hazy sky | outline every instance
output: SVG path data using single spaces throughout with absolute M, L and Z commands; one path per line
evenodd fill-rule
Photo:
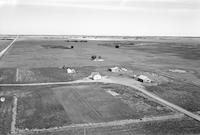
M 90 35 L 133 35 L 131 36 L 140 35 L 147 35 L 151 36 L 155 35 L 162 36 L 200 36 L 200 0 L 0 0 L 0 34 L 65 34 L 69 35 L 72 34 L 79 35 L 83 34 Z

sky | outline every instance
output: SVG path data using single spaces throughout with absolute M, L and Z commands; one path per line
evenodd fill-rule
M 58 35 L 105 35 L 128 36 L 200 36 L 200 0 L 0 0 L 0 34 L 37 34 L 39 35 L 43 34 Z

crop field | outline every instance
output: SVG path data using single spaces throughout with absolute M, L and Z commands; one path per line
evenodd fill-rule
M 4 135 L 13 134 L 63 135 L 86 134 L 112 135 L 145 134 L 200 134 L 200 126 L 199 122 L 192 119 L 177 110 L 170 107 L 140 90 L 145 90 L 161 98 L 196 114 L 200 111 L 200 38 L 176 37 L 120 37 L 120 41 L 115 37 L 86 37 L 82 38 L 74 36 L 19 36 L 8 51 L 0 58 L 0 97 L 5 97 L 5 102 L 0 101 L 0 134 Z M 7 47 L 15 38 L 15 36 L 0 36 L 0 51 Z M 88 77 L 93 72 L 99 72 L 104 80 L 102 84 Z M 147 83 L 139 82 L 137 78 L 140 74 L 146 76 L 151 79 L 151 83 Z M 123 71 L 112 72 L 108 69 L 116 66 L 127 69 L 127 71 Z M 98 61 L 92 60 L 92 57 L 100 57 L 103 61 Z M 67 67 L 74 69 L 74 73 L 67 73 Z M 115 78 L 115 85 L 107 80 Z M 86 78 L 94 83 L 85 83 Z M 75 84 L 70 83 L 77 80 L 82 81 Z M 134 123 L 124 123 L 129 120 Z M 68 84 L 60 84 L 66 82 Z M 120 80 L 123 84 L 118 82 Z M 124 84 L 131 84 L 126 86 Z
M 79 67 L 82 66 L 102 66 L 109 65 L 118 64 L 119 60 L 123 62 L 130 60 L 132 60 L 130 58 L 123 56 L 119 59 L 119 57 L 122 52 L 115 51 L 115 49 L 113 48 L 101 47 L 96 48 L 99 41 L 77 42 L 79 43 L 73 42 L 65 42 L 65 40 L 33 40 L 24 40 L 20 39 L 16 42 L 15 42 L 12 48 L 8 53 L 9 53 L 2 61 L 1 63 L 1 67 L 11 67 L 15 66 L 20 67 L 48 67 L 63 66 L 63 65 Z M 95 62 L 90 61 L 90 59 L 92 55 L 102 55 L 104 59 L 106 59 L 107 60 L 102 63 Z M 49 48 L 43 47 L 45 46 L 43 45 L 65 46 L 69 47 L 68 46 L 74 45 L 74 49 L 51 48 Z M 110 53 L 113 52 L 112 54 Z
M 14 83 L 16 79 L 16 74 L 15 76 L 16 72 L 15 68 L 1 68 L 0 71 L 1 76 L 0 77 L 0 83 Z
M 140 41 L 118 42 L 110 42 L 99 44 L 101 46 L 105 46 L 114 47 L 117 45 L 121 45 L 124 49 L 128 49 L 137 50 L 143 52 L 153 53 L 158 54 L 169 54 L 167 53 L 175 54 L 175 56 L 179 56 L 186 59 L 197 60 L 199 60 L 200 58 L 200 46 L 199 41 L 195 41 L 189 40 L 192 42 L 186 43 L 188 42 L 184 42 L 170 41 L 172 42 L 162 41 Z
M 4 98 L 6 98 L 5 102 L 0 102 L 0 133 L 1 135 L 8 134 L 10 133 L 11 129 L 12 113 L 13 101 L 13 97 L 11 96 L 7 96 Z
M 27 83 L 46 82 L 63 82 L 76 80 L 84 78 L 90 75 L 96 68 L 97 67 L 87 66 L 85 67 L 72 67 L 76 70 L 76 74 L 67 74 L 65 70 L 61 68 L 57 67 L 50 67 L 32 68 L 1 68 L 0 71 L 1 76 L 0 77 L 0 83 Z
M 169 114 L 173 114 L 174 112 L 167 108 L 145 97 L 140 93 L 132 89 L 127 87 L 123 87 L 119 85 L 109 84 L 106 85 L 102 84 L 87 84 L 83 85 L 80 85 L 56 87 L 46 87 L 32 88 L 30 89 L 26 88 L 25 92 L 21 91 L 18 97 L 17 116 L 16 127 L 19 129 L 40 129 L 54 127 L 59 127 L 74 124 L 89 123 L 104 122 L 117 120 L 130 119 L 137 119 L 142 118 L 145 116 L 159 116 Z M 116 91 L 119 95 L 116 97 L 106 92 L 111 89 Z M 123 91 L 120 89 L 123 88 Z M 129 98 L 126 97 L 129 95 Z M 158 110 L 158 106 L 160 107 Z
M 194 85 L 179 83 L 165 83 L 167 84 L 162 84 L 157 86 L 153 86 L 147 87 L 147 91 L 148 90 L 163 98 L 184 108 L 191 111 L 199 111 L 200 109 L 200 87 L 194 86 Z
M 20 129 L 25 129 L 25 128 L 29 129 L 36 128 L 36 129 L 53 127 L 56 126 L 60 126 L 64 124 L 62 123 L 68 124 L 71 122 L 65 112 L 63 107 L 52 94 L 52 91 L 47 90 L 49 89 L 43 89 L 45 90 L 31 92 L 27 94 L 23 97 L 19 97 L 18 100 L 17 114 L 16 127 Z
M 8 46 L 10 42 L 11 44 L 12 40 L 13 39 L 1 39 L 0 37 L 0 51 L 1 51 L 7 47 L 7 44 Z

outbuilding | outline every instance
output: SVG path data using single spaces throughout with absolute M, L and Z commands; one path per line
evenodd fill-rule
M 0 101 L 3 102 L 5 101 L 5 97 L 0 97 Z
M 109 68 L 108 71 L 113 72 L 124 72 L 122 71 L 126 72 L 129 71 L 125 68 L 115 67 L 111 68 Z
M 70 68 L 67 68 L 66 71 L 67 73 L 72 74 L 70 73 L 75 73 L 75 70 Z
M 91 60 L 95 60 L 97 57 L 98 56 L 95 55 L 91 56 Z
M 90 76 L 91 79 L 94 80 L 100 80 L 102 77 L 99 72 L 92 72 Z
M 108 71 L 113 72 L 120 72 L 121 71 L 119 67 L 112 67 L 114 68 L 109 68 Z
M 92 57 L 91 55 L 91 60 L 94 61 L 103 61 L 105 60 L 101 58 L 103 57 L 94 55 Z
M 140 75 L 137 77 L 138 81 L 143 82 L 151 83 L 152 82 L 151 79 L 150 80 L 147 76 L 143 75 Z

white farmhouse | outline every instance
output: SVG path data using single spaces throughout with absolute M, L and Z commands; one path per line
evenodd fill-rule
M 99 72 L 92 72 L 90 76 L 91 79 L 94 80 L 100 80 L 102 77 Z
M 66 71 L 67 73 L 72 74 L 70 73 L 75 73 L 75 70 L 70 68 L 67 68 Z

